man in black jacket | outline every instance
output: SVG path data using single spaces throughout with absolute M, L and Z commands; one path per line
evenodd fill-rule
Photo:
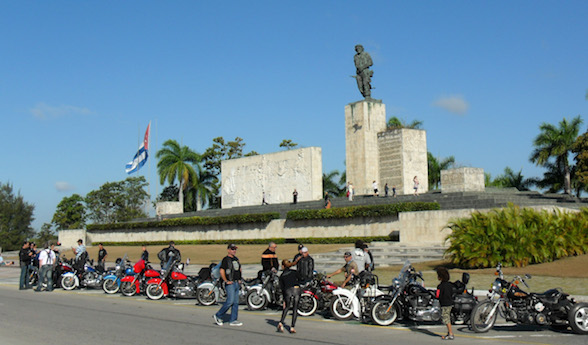
M 308 248 L 304 246 L 301 250 L 302 255 L 301 259 L 297 263 L 297 270 L 302 282 L 307 282 L 313 279 L 314 271 L 314 262 L 313 258 L 309 255 Z
M 176 248 L 175 247 L 175 242 L 170 240 L 169 247 L 163 249 L 158 253 L 158 257 L 161 261 L 161 265 L 162 269 L 170 263 L 170 257 L 171 259 L 172 255 L 174 260 L 181 261 L 181 255 L 180 251 Z M 173 253 L 173 255 L 169 254 Z
M 24 241 L 23 245 L 19 253 L 19 258 L 21 270 L 19 290 L 22 290 L 31 288 L 29 284 L 28 273 L 31 262 L 32 257 L 32 253 L 29 248 L 30 243 L 28 241 Z

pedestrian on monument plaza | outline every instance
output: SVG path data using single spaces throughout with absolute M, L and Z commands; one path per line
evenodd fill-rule
M 278 332 L 284 332 L 284 322 L 289 310 L 292 309 L 292 321 L 290 329 L 289 328 L 290 333 L 296 333 L 295 327 L 298 311 L 297 313 L 301 292 L 299 271 L 291 270 L 290 268 L 293 264 L 286 259 L 282 261 L 282 266 L 283 272 L 279 278 L 279 282 L 283 296 L 283 309 L 280 321 L 277 327 Z
M 262 194 L 262 206 L 265 205 L 269 205 L 269 204 L 266 200 L 266 196 L 264 191 Z
M 329 209 L 331 208 L 331 204 L 330 197 L 328 193 L 329 192 L 325 192 L 324 199 L 324 207 L 325 209 Z
M 222 326 L 223 324 L 223 317 L 230 308 L 231 310 L 230 321 L 229 326 L 242 326 L 242 322 L 238 321 L 239 297 L 239 292 L 240 282 L 242 278 L 241 265 L 236 255 L 236 251 L 238 247 L 234 244 L 229 244 L 227 247 L 227 256 L 223 258 L 220 268 L 220 274 L 221 278 L 225 284 L 225 288 L 227 296 L 225 301 L 219 311 L 212 316 L 217 325 Z
M 353 186 L 351 182 L 348 182 L 347 191 L 347 196 L 349 201 L 353 201 L 353 199 L 354 191 Z
M 146 248 L 146 245 L 144 244 L 143 243 L 142 248 L 141 260 L 144 260 L 146 264 L 148 261 L 149 263 L 149 253 Z
M 414 184 L 414 195 L 417 196 L 418 196 L 419 181 L 417 177 L 418 176 L 414 176 L 413 180 Z
M 364 242 L 361 240 L 357 240 L 355 243 L 355 248 L 352 253 L 353 261 L 357 264 L 358 270 L 355 272 L 358 274 L 367 269 L 371 264 L 370 256 L 364 252 Z
M 372 184 L 372 187 L 374 191 L 374 196 L 379 197 L 378 186 L 377 182 L 374 180 Z
M 388 197 L 389 192 L 389 188 L 387 183 L 386 182 L 384 189 L 385 193 L 385 197 Z
M 28 274 L 31 262 L 32 257 L 32 253 L 30 250 L 30 244 L 28 241 L 24 241 L 19 253 L 19 262 L 21 270 L 19 288 L 19 290 L 23 290 L 31 288 L 29 283 Z
M 396 197 L 396 188 L 394 185 L 392 189 L 393 195 L 391 196 Z
M 298 193 L 296 189 L 294 189 L 293 196 L 293 204 L 297 204 L 297 201 Z
M 50 247 L 48 242 L 43 249 L 39 254 L 39 264 L 40 268 L 39 275 L 39 279 L 37 287 L 35 291 L 40 292 L 42 288 L 43 283 L 47 280 L 46 291 L 50 293 L 53 289 L 53 268 L 56 262 L 56 257 L 54 251 Z
M 442 322 L 446 325 L 448 330 L 448 334 L 442 337 L 443 340 L 453 340 L 454 336 L 451 325 L 451 311 L 453 307 L 453 300 L 452 296 L 453 292 L 453 284 L 449 282 L 450 276 L 448 270 L 444 267 L 439 267 L 435 270 L 437 271 L 438 280 L 442 282 L 437 286 L 436 297 L 440 302 L 442 313 Z
M 345 273 L 345 280 L 342 282 L 337 282 L 334 284 L 340 287 L 344 288 L 358 271 L 358 266 L 353 260 L 351 252 L 345 252 L 344 257 L 346 263 L 343 267 L 325 277 L 328 279 L 333 276 L 343 272 Z
M 304 247 L 300 250 L 303 256 L 297 261 L 297 269 L 301 283 L 305 283 L 311 281 L 314 275 L 314 260 L 309 254 L 308 247 Z
M 107 251 L 104 248 L 102 243 L 99 243 L 98 247 L 99 247 L 98 255 L 98 259 L 97 268 L 99 271 L 100 272 L 104 272 L 105 268 L 105 260 L 108 255 Z
M 267 249 L 262 253 L 261 258 L 262 271 L 270 271 L 277 272 L 279 268 L 279 263 L 278 258 L 276 252 L 277 244 L 273 242 L 270 242 Z

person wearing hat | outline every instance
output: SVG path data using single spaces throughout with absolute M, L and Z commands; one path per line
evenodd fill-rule
M 299 244 L 298 247 L 298 252 L 294 257 L 291 264 L 296 265 L 298 262 L 302 257 L 302 253 L 301 249 L 305 246 L 303 244 Z
M 242 278 L 241 264 L 235 254 L 238 247 L 232 243 L 227 246 L 227 256 L 223 258 L 220 268 L 220 275 L 225 285 L 226 294 L 227 294 L 226 300 L 218 312 L 212 316 L 217 325 L 222 326 L 223 322 L 222 318 L 231 307 L 230 326 L 242 326 L 242 322 L 238 321 L 239 295 L 240 281 Z
M 339 284 L 335 284 L 343 288 L 346 286 L 353 276 L 353 275 L 358 273 L 358 268 L 357 264 L 353 260 L 351 252 L 344 252 L 344 258 L 346 263 L 343 267 L 332 273 L 326 276 L 327 279 L 335 275 L 339 274 L 343 272 L 345 273 L 345 280 Z
M 297 270 L 301 279 L 301 282 L 304 283 L 309 281 L 313 279 L 314 271 L 314 262 L 313 258 L 309 254 L 308 247 L 302 247 L 300 251 L 302 256 L 297 262 Z

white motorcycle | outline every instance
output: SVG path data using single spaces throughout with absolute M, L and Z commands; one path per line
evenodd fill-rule
M 377 277 L 368 271 L 362 271 L 359 275 L 352 278 L 353 287 L 349 290 L 344 288 L 337 288 L 332 292 L 334 296 L 330 305 L 330 311 L 333 317 L 339 320 L 347 320 L 353 317 L 361 318 L 363 314 L 367 314 L 372 302 L 377 297 L 386 294 L 378 289 Z

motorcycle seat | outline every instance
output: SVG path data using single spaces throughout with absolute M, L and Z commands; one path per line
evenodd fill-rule
M 388 286 L 378 286 L 378 289 L 382 291 L 390 291 L 394 290 L 394 285 L 390 285 Z
M 541 293 L 533 293 L 533 295 L 537 297 L 540 300 L 547 303 L 554 304 L 558 303 L 559 298 L 562 292 L 558 289 L 551 289 Z

